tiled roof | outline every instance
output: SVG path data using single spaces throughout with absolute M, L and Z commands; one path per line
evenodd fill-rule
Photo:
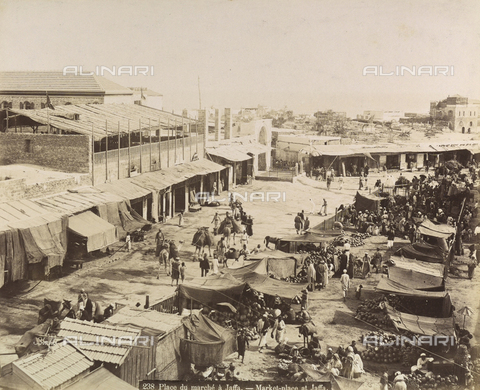
M 12 364 L 45 389 L 50 389 L 55 388 L 68 381 L 92 367 L 94 363 L 90 358 L 73 346 L 68 344 L 59 343 L 51 347 L 51 349 L 47 354 L 39 353 L 14 361 Z
M 147 88 L 135 87 L 128 87 L 133 91 L 134 91 L 138 94 L 141 92 L 143 92 L 144 96 L 163 96 L 162 94 L 155 91 L 151 90 Z
M 52 94 L 57 93 L 69 93 L 73 94 L 78 93 L 86 93 L 102 95 L 110 95 L 114 94 L 129 95 L 134 94 L 130 89 L 122 86 L 101 76 L 91 75 L 79 75 L 69 74 L 65 75 L 61 72 L 0 72 L 0 91 L 5 93 L 8 92 L 39 92 L 44 93 L 48 92 Z
M 131 328 L 116 326 L 109 324 L 100 324 L 66 318 L 61 323 L 58 337 L 64 337 L 77 338 L 77 347 L 93 360 L 108 363 L 121 364 L 128 354 L 132 347 L 126 344 L 118 345 L 117 338 L 122 337 L 132 337 L 133 340 L 141 334 L 140 330 Z M 108 339 L 113 340 L 113 344 L 109 343 Z M 92 342 L 96 345 L 87 345 Z

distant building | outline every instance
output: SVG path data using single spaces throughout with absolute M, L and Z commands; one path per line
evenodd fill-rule
M 478 124 L 478 118 L 480 110 L 479 104 L 475 101 L 469 102 L 468 98 L 455 95 L 456 96 L 449 97 L 441 101 L 432 101 L 430 104 L 430 115 L 436 120 L 442 120 L 448 122 L 448 127 L 452 130 L 456 132 L 468 133 L 477 132 Z
M 357 115 L 357 119 L 366 120 L 371 120 L 369 119 L 380 121 L 384 120 L 383 119 L 383 111 L 375 111 L 369 110 L 371 111 L 365 111 L 364 110 L 363 115 Z
M 133 99 L 135 104 L 146 106 L 157 109 L 163 110 L 163 95 L 157 92 L 151 90 L 147 88 L 137 87 L 129 87 L 133 92 Z

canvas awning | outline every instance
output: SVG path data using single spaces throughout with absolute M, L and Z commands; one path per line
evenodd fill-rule
M 87 251 L 90 252 L 104 248 L 118 241 L 116 233 L 116 227 L 96 215 L 93 212 L 87 211 L 70 217 L 68 223 L 68 229 L 79 236 L 87 238 Z
M 389 267 L 389 279 L 402 284 L 406 287 L 414 289 L 423 290 L 434 290 L 444 289 L 443 276 L 435 276 L 408 269 L 392 266 L 394 267 Z
M 232 148 L 224 147 L 219 148 L 206 148 L 207 153 L 213 156 L 219 157 L 232 162 L 239 162 L 246 161 L 253 158 L 244 152 L 239 151 Z
M 98 185 L 95 187 L 103 191 L 115 194 L 129 200 L 132 200 L 145 197 L 151 195 L 151 191 L 137 185 L 128 179 L 123 179 L 110 183 L 106 183 Z
M 386 303 L 387 313 L 397 330 L 405 330 L 417 335 L 424 335 L 433 336 L 437 335 L 448 336 L 455 336 L 455 322 L 454 317 L 440 318 L 435 318 L 415 315 L 399 312 Z
M 355 197 L 355 206 L 356 210 L 361 211 L 367 210 L 376 212 L 379 210 L 382 199 L 383 200 L 387 198 L 383 197 L 379 197 L 374 195 L 360 194 L 357 190 L 357 193 Z
M 191 335 L 192 339 L 180 339 L 180 351 L 182 358 L 189 362 L 203 366 L 222 363 L 226 357 L 237 350 L 236 335 L 236 330 L 225 328 L 219 325 L 200 313 L 198 315 L 194 314 L 183 318 L 182 323 Z
M 433 263 L 444 263 L 444 253 L 442 249 L 436 246 L 421 242 L 417 242 L 412 244 L 406 245 L 400 248 L 396 253 L 398 255 L 417 260 Z
M 385 278 L 381 278 L 375 290 L 389 293 L 415 297 L 436 298 L 442 299 L 449 295 L 446 291 L 441 292 L 423 291 L 415 289 L 410 288 L 398 282 Z
M 128 179 L 136 185 L 150 190 L 159 191 L 167 188 L 173 185 L 181 183 L 197 176 L 203 176 L 212 173 L 219 172 L 227 168 L 224 166 L 205 159 L 200 160 L 175 166 L 157 171 L 145 173 L 141 175 Z
M 412 270 L 420 273 L 429 275 L 443 279 L 445 267 L 443 264 L 433 263 L 418 261 L 412 259 L 404 258 L 396 256 L 391 256 L 389 260 L 393 260 L 395 264 L 394 267 L 408 270 Z
M 422 222 L 418 228 L 418 232 L 421 234 L 445 239 L 449 237 L 453 234 L 455 234 L 455 227 L 444 224 L 436 224 L 429 220 L 424 220 L 426 221 Z

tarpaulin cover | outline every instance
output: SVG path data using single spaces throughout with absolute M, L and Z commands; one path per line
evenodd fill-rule
M 23 246 L 28 263 L 40 263 L 43 259 L 47 260 L 45 271 L 46 275 L 51 268 L 62 265 L 66 252 L 67 244 L 66 229 L 68 222 L 67 216 L 60 216 L 52 214 L 45 215 L 27 220 L 9 224 L 10 227 L 18 229 L 22 241 L 14 244 L 14 248 Z M 18 239 L 13 235 L 12 240 Z M 19 257 L 14 254 L 14 257 Z
M 405 330 L 418 335 L 423 335 L 432 336 L 437 335 L 450 336 L 454 336 L 455 332 L 455 324 L 454 317 L 440 318 L 435 318 L 415 315 L 399 312 L 386 303 L 387 313 L 397 330 Z
M 300 268 L 303 264 L 305 260 L 308 256 L 308 254 L 300 254 L 286 253 L 282 251 L 278 250 L 267 250 L 248 256 L 249 260 L 257 260 L 273 258 L 284 259 L 295 259 L 297 262 L 297 267 Z
M 134 390 L 138 388 L 133 386 L 116 376 L 105 368 L 101 367 L 93 371 L 87 374 L 89 375 L 84 376 L 78 381 L 68 387 L 69 390 L 83 390 L 87 389 L 92 390 L 113 389 L 118 390 Z
M 79 236 L 87 238 L 87 251 L 90 252 L 106 247 L 118 241 L 116 234 L 116 227 L 96 215 L 93 212 L 87 211 L 69 218 L 68 229 Z
M 235 305 L 241 296 L 245 287 L 245 283 L 239 281 L 229 274 L 221 274 L 219 275 L 213 275 L 206 278 L 195 278 L 179 286 L 178 291 L 179 296 L 205 304 L 227 302 Z
M 234 268 L 233 266 L 231 267 L 222 269 L 222 273 L 227 273 L 237 278 L 242 278 L 246 274 L 253 272 L 256 272 L 262 275 L 267 275 L 267 262 L 266 258 L 261 260 L 248 262 L 249 264 L 239 267 Z
M 129 205 L 129 204 L 125 202 L 118 203 L 118 208 L 122 225 L 123 230 L 127 232 L 131 232 L 153 225 L 148 221 L 146 220 L 133 209 Z
M 453 234 L 455 234 L 455 228 L 451 226 L 444 224 L 436 224 L 429 220 L 424 220 L 418 228 L 418 232 L 424 235 L 426 235 L 445 239 L 449 237 Z
M 404 258 L 395 256 L 391 256 L 389 260 L 393 260 L 395 264 L 394 267 L 399 268 L 416 271 L 420 273 L 429 275 L 441 278 L 443 278 L 445 266 L 442 264 L 417 261 L 413 259 Z
M 408 269 L 392 266 L 394 267 L 389 267 L 389 279 L 402 284 L 406 287 L 419 290 L 431 290 L 436 289 L 437 292 L 440 289 L 444 289 L 443 276 L 435 276 Z
M 119 203 L 114 202 L 110 202 L 105 204 L 101 204 L 97 206 L 98 215 L 104 220 L 115 226 L 117 229 L 117 234 L 119 239 L 122 239 L 126 237 L 126 232 L 123 228 L 122 222 L 120 217 L 119 208 Z
M 450 295 L 446 291 L 441 292 L 425 291 L 413 289 L 409 288 L 402 284 L 386 278 L 381 278 L 377 286 L 376 290 L 381 292 L 419 298 L 426 299 L 439 299 L 442 303 L 439 316 L 444 317 L 449 317 L 450 315 L 452 305 Z
M 291 258 L 286 258 L 282 259 L 276 258 L 267 258 L 267 269 L 268 273 L 273 275 L 277 278 L 283 278 L 292 277 L 296 275 L 296 260 Z
M 265 294 L 273 296 L 279 296 L 288 303 L 291 300 L 303 290 L 306 286 L 306 284 L 294 284 L 283 281 L 272 279 L 266 275 L 262 275 L 254 271 L 252 271 L 237 269 L 232 274 L 236 279 L 249 285 L 252 289 Z
M 365 382 L 358 381 L 338 376 L 335 376 L 331 375 L 332 390 L 356 390 L 360 388 Z
M 384 198 L 371 195 L 363 195 L 358 192 L 357 193 L 355 197 L 355 209 L 359 211 L 370 210 L 368 211 L 373 211 L 375 212 L 379 210 L 380 206 L 382 200 L 387 198 Z
M 222 363 L 225 358 L 237 350 L 236 335 L 236 330 L 224 328 L 200 313 L 198 315 L 194 314 L 184 318 L 182 321 L 183 324 L 193 336 L 193 340 L 180 339 L 180 348 L 182 357 L 191 363 L 197 364 L 203 366 Z
M 444 263 L 444 253 L 442 249 L 436 246 L 430 245 L 430 244 L 418 242 L 404 246 L 397 251 L 396 255 L 418 260 L 427 262 L 436 263 Z

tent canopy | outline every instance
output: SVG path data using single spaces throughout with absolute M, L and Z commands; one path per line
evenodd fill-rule
M 409 288 L 402 284 L 390 279 L 382 278 L 375 289 L 380 292 L 397 295 L 415 298 L 424 300 L 428 305 L 422 308 L 422 307 L 418 305 L 414 306 L 416 310 L 426 310 L 427 308 L 436 316 L 445 318 L 451 316 L 452 302 L 449 293 L 445 291 L 436 292 L 434 291 L 425 291 Z
M 444 263 L 444 253 L 442 249 L 436 246 L 431 245 L 426 243 L 417 242 L 412 244 L 406 245 L 399 249 L 396 253 L 396 255 L 404 256 L 404 257 L 432 263 Z
M 429 275 L 441 278 L 443 278 L 444 274 L 445 266 L 442 264 L 424 262 L 411 259 L 394 256 L 391 256 L 390 259 L 394 261 L 395 265 L 394 267 L 408 270 L 412 270 L 420 273 Z
M 424 220 L 418 228 L 418 232 L 422 234 L 439 238 L 443 238 L 445 239 L 449 237 L 453 234 L 455 234 L 455 228 L 451 226 L 444 224 L 436 224 L 429 220 Z
M 379 210 L 380 206 L 382 200 L 387 198 L 370 195 L 364 195 L 360 194 L 357 190 L 357 193 L 355 197 L 355 206 L 356 210 L 361 211 L 367 210 L 375 212 Z
M 71 217 L 69 219 L 68 229 L 79 236 L 87 238 L 87 251 L 90 252 L 106 247 L 118 241 L 116 235 L 116 231 L 115 227 L 90 211 L 87 211 Z
M 389 279 L 402 284 L 406 287 L 413 289 L 422 290 L 435 290 L 439 291 L 444 289 L 443 276 L 435 276 L 428 274 L 423 273 L 410 269 L 406 269 L 399 267 L 389 267 Z
M 229 355 L 237 350 L 236 339 L 236 330 L 224 328 L 200 313 L 198 315 L 194 314 L 183 318 L 182 322 L 185 327 L 190 333 L 194 340 L 180 339 L 180 348 L 182 357 L 191 363 L 198 364 L 202 366 L 207 366 L 213 364 L 219 364 Z
M 415 315 L 399 312 L 389 305 L 387 303 L 387 313 L 397 330 L 405 330 L 418 335 L 425 335 L 432 336 L 437 335 L 450 336 L 454 336 L 455 332 L 455 324 L 454 317 L 442 318 L 435 318 Z

